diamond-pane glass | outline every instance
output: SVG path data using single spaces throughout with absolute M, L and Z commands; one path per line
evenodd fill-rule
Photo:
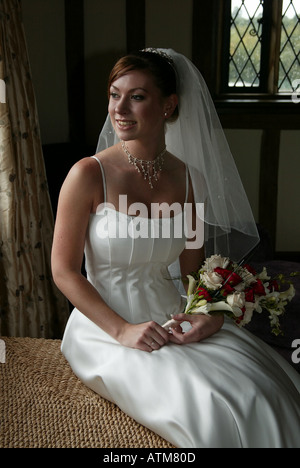
M 258 87 L 260 83 L 261 53 L 261 43 L 262 23 L 264 0 L 232 0 L 231 5 L 231 18 L 230 41 L 229 76 L 228 85 L 231 87 L 245 87 L 249 88 Z
M 280 54 L 279 67 L 279 73 L 278 88 L 279 92 L 293 92 L 298 88 L 300 76 L 300 58 L 299 54 L 300 50 L 300 0 L 283 0 L 282 21 Z

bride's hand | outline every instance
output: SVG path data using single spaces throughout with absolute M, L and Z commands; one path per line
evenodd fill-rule
M 177 321 L 178 325 L 171 328 L 170 333 L 169 340 L 174 343 L 179 344 L 184 344 L 201 341 L 205 339 L 219 331 L 223 325 L 224 321 L 224 315 L 200 315 L 178 314 L 172 318 Z M 190 330 L 184 333 L 179 325 L 184 322 L 189 322 L 191 326 Z
M 154 350 L 158 350 L 168 342 L 170 337 L 170 334 L 158 324 L 153 321 L 137 324 L 132 324 L 126 323 L 120 336 L 118 341 L 123 345 L 127 347 L 138 349 L 148 352 L 152 352 Z

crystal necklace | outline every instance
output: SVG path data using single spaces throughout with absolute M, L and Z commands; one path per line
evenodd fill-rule
M 166 147 L 163 150 L 153 161 L 149 160 L 145 160 L 139 159 L 135 157 L 131 154 L 126 146 L 124 141 L 121 141 L 122 148 L 128 158 L 128 162 L 133 165 L 138 172 L 143 174 L 144 180 L 148 180 L 149 184 L 152 190 L 153 188 L 152 178 L 156 181 L 158 180 L 157 174 L 162 171 L 162 167 L 164 163 L 164 156 L 167 150 Z

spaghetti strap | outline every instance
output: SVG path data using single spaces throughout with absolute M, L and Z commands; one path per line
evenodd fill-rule
M 104 203 L 106 203 L 106 181 L 104 169 L 102 164 L 99 159 L 95 156 L 90 156 L 93 158 L 98 162 L 101 170 L 103 183 L 104 200 Z
M 188 167 L 186 164 L 186 189 L 185 204 L 186 204 L 188 200 L 189 190 L 189 174 Z
M 98 162 L 101 170 L 103 183 L 104 199 L 104 203 L 106 203 L 106 191 L 107 193 L 106 186 L 106 181 L 104 169 L 102 164 L 99 159 L 95 156 L 90 156 L 93 158 Z M 186 167 L 186 187 L 185 204 L 186 204 L 188 200 L 189 188 L 189 173 L 187 165 Z

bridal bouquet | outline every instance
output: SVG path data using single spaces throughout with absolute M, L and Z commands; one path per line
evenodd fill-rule
M 247 264 L 243 266 L 219 255 L 214 255 L 204 261 L 199 271 L 188 276 L 189 283 L 187 295 L 187 301 L 184 313 L 189 314 L 203 314 L 222 313 L 234 320 L 237 325 L 243 327 L 251 321 L 254 311 L 260 313 L 264 310 L 268 312 L 272 331 L 276 335 L 282 334 L 279 318 L 285 311 L 285 307 L 295 294 L 295 290 L 293 284 L 280 274 L 274 278 L 269 277 L 265 266 L 259 274 Z M 288 289 L 280 290 L 283 284 L 289 284 Z M 166 325 L 170 326 L 172 321 L 168 321 Z M 299 273 L 290 273 L 293 277 Z

